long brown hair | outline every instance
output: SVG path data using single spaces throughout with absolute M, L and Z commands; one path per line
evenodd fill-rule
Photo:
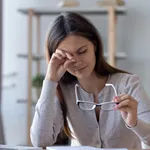
M 46 44 L 46 57 L 48 62 L 62 40 L 66 38 L 67 36 L 72 34 L 74 35 L 78 35 L 82 36 L 86 38 L 92 42 L 96 49 L 95 54 L 96 60 L 96 64 L 94 69 L 98 77 L 107 76 L 111 74 L 119 73 L 119 72 L 123 73 L 127 73 L 125 71 L 115 68 L 109 65 L 106 61 L 103 55 L 103 47 L 101 38 L 99 33 L 92 23 L 84 17 L 76 13 L 70 12 L 69 13 L 65 13 L 61 14 L 56 18 L 51 26 L 51 28 L 47 35 Z M 73 137 L 68 125 L 67 118 L 67 107 L 63 94 L 61 90 L 60 84 L 66 85 L 71 83 L 77 80 L 75 76 L 72 75 L 68 72 L 66 72 L 60 80 L 57 87 L 57 96 L 60 102 L 64 120 L 64 130 L 67 136 L 71 138 Z

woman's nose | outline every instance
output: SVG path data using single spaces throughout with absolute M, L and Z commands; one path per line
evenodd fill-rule
M 75 53 L 73 56 L 76 62 L 80 62 L 81 60 Z

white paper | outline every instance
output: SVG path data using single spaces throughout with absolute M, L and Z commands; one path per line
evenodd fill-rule
M 98 150 L 98 148 L 96 148 L 85 146 L 57 146 L 55 147 L 47 147 L 47 150 Z
M 110 148 L 109 149 L 97 148 L 86 146 L 51 146 L 53 147 L 48 147 L 45 149 L 50 150 L 129 150 L 125 148 L 120 149 L 116 149 Z

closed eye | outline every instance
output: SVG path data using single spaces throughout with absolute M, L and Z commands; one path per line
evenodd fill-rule
M 82 50 L 84 51 L 79 51 L 78 53 L 79 55 L 83 54 L 88 50 Z

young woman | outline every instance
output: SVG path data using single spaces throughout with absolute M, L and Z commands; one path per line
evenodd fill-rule
M 150 102 L 141 85 L 138 76 L 112 67 L 105 61 L 103 54 L 103 48 L 101 39 L 96 29 L 89 21 L 79 14 L 73 13 L 65 13 L 58 16 L 53 23 L 47 37 L 46 44 L 46 54 L 48 63 L 48 67 L 42 90 L 41 95 L 36 106 L 35 114 L 31 128 L 31 140 L 34 146 L 39 146 L 44 147 L 52 145 L 55 143 L 58 135 L 63 127 L 66 134 L 70 137 L 77 139 L 81 145 L 84 145 L 103 148 L 141 148 L 141 141 L 150 146 Z M 73 130 L 70 130 L 69 122 Z

